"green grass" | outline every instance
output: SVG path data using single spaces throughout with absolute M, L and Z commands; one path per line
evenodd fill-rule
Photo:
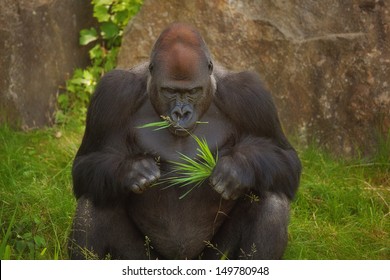
M 0 129 L 0 221 L 1 228 L 0 233 L 0 259 L 59 259 L 66 258 L 66 239 L 70 225 L 75 205 L 71 189 L 71 164 L 82 135 L 80 129 L 50 129 L 25 133 L 13 131 L 3 125 Z
M 182 199 L 195 188 L 203 184 L 203 182 L 209 178 L 215 166 L 218 159 L 217 155 L 214 157 L 208 145 L 207 141 L 203 138 L 201 139 L 187 131 L 188 135 L 194 139 L 198 145 L 197 150 L 197 158 L 193 159 L 184 154 L 178 152 L 180 156 L 180 162 L 170 161 L 170 162 L 174 176 L 169 176 L 159 181 L 167 184 L 166 188 L 173 187 L 187 187 L 188 189 L 178 199 Z M 148 123 L 137 128 L 154 128 L 155 131 L 169 128 L 170 126 L 182 128 L 170 119 L 170 117 L 162 116 L 163 121 Z M 197 122 L 201 124 L 205 122 Z
M 292 206 L 288 247 L 284 259 L 390 259 L 390 158 L 390 141 L 381 143 L 382 152 L 370 160 L 350 160 L 336 159 L 316 148 L 309 148 L 299 151 L 304 166 L 301 184 L 297 197 Z M 82 127 L 70 126 L 63 128 L 54 128 L 29 132 L 16 132 L 6 127 L 0 126 L 0 259 L 67 259 L 66 243 L 75 207 L 75 202 L 71 188 L 71 164 L 81 140 L 83 131 Z M 63 133 L 60 138 L 58 132 Z
M 178 198 L 181 199 L 185 197 L 185 196 L 195 188 L 203 184 L 203 182 L 209 178 L 215 166 L 218 159 L 218 155 L 214 156 L 210 150 L 208 145 L 206 139 L 199 139 L 197 136 L 190 134 L 193 139 L 197 142 L 198 146 L 197 150 L 198 154 L 196 159 L 193 159 L 184 154 L 180 153 L 180 159 L 183 161 L 179 162 L 171 161 L 170 163 L 173 167 L 173 171 L 175 176 L 166 178 L 164 181 L 168 183 L 168 187 L 173 187 L 177 186 L 182 187 L 188 187 L 188 190 L 182 195 Z
M 315 148 L 307 149 L 301 153 L 301 157 L 303 165 L 303 172 L 301 184 L 297 197 L 292 207 L 290 227 L 290 242 L 284 258 L 289 259 L 390 259 L 390 148 L 389 142 L 380 154 L 369 161 L 335 159 Z

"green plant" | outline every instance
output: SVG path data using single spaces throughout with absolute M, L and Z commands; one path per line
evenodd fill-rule
M 198 137 L 188 131 L 187 132 L 196 142 L 198 146 L 197 151 L 197 155 L 195 159 L 191 158 L 186 155 L 179 152 L 180 156 L 180 162 L 171 161 L 169 162 L 172 166 L 172 173 L 177 175 L 162 179 L 162 182 L 167 183 L 167 188 L 175 186 L 182 187 L 192 186 L 191 188 L 184 193 L 180 198 L 181 199 L 185 197 L 190 191 L 199 186 L 210 176 L 218 160 L 218 154 L 214 157 L 207 143 L 206 139 Z M 157 127 L 153 130 L 159 130 L 171 127 L 170 126 L 182 128 L 176 123 L 172 121 L 169 117 L 161 116 L 162 120 L 163 121 L 150 123 L 137 127 L 140 128 L 148 128 Z M 206 122 L 196 122 L 203 124 Z
M 193 159 L 181 153 L 180 153 L 180 158 L 183 162 L 176 162 L 172 161 L 170 162 L 173 166 L 172 172 L 178 175 L 169 177 L 164 181 L 168 182 L 168 187 L 175 186 L 184 187 L 193 185 L 192 187 L 181 196 L 180 195 L 180 199 L 184 198 L 187 194 L 195 188 L 199 186 L 208 178 L 209 178 L 215 166 L 219 156 L 214 157 L 211 152 L 207 143 L 206 139 L 200 139 L 196 136 L 191 134 L 191 137 L 198 143 L 197 153 L 198 151 L 197 158 Z
M 71 129 L 68 124 L 67 129 L 59 131 L 58 128 L 48 128 L 44 130 L 35 130 L 27 133 L 18 131 L 14 131 L 7 127 L 0 126 L 0 186 L 0 259 L 63 259 L 67 257 L 66 245 L 75 205 L 71 187 L 71 165 L 79 143 L 82 130 L 78 125 Z
M 124 29 L 129 21 L 139 10 L 142 4 L 143 0 L 92 0 L 94 17 L 96 18 L 99 24 L 98 29 L 92 27 L 88 29 L 84 29 L 80 31 L 79 43 L 83 46 L 90 46 L 89 55 L 92 64 L 85 69 L 76 69 L 71 77 L 66 83 L 65 92 L 59 95 L 58 100 L 58 105 L 59 109 L 56 115 L 56 123 L 67 123 L 70 117 L 76 117 L 84 121 L 87 106 L 98 82 L 103 75 L 115 67 Z
M 10 240 L 11 235 L 11 231 L 15 221 L 15 216 L 17 209 L 15 209 L 8 226 L 6 232 L 2 232 L 1 234 L 3 237 L 3 238 L 0 244 L 0 259 L 2 260 L 6 260 L 11 259 L 11 247 L 8 243 L 9 238 Z M 2 215 L 0 217 L 0 224 L 4 224 L 3 223 L 1 219 Z

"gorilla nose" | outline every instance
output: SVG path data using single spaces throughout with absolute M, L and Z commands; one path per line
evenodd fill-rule
M 192 110 L 187 106 L 177 106 L 172 110 L 171 115 L 171 117 L 174 122 L 179 123 L 179 125 L 184 122 L 184 123 L 191 119 L 192 114 Z

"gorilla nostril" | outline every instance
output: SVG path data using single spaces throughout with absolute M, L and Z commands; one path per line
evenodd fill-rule
M 187 111 L 185 113 L 184 111 L 183 118 L 184 119 L 189 119 L 191 115 L 191 112 Z
M 173 109 L 171 113 L 171 117 L 174 122 L 178 122 L 182 120 L 184 120 L 185 121 L 190 119 L 192 115 L 192 110 L 189 109 L 185 107 L 179 108 L 181 107 L 177 107 Z
M 181 110 L 174 110 L 171 114 L 171 116 L 172 120 L 176 122 L 180 121 L 181 118 L 182 120 L 183 116 Z

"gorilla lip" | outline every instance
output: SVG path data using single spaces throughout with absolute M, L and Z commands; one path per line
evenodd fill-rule
M 195 130 L 196 124 L 188 128 L 185 128 L 177 124 L 173 124 L 169 127 L 169 131 L 174 134 L 174 135 L 183 137 L 188 136 L 190 135 L 191 131 Z

